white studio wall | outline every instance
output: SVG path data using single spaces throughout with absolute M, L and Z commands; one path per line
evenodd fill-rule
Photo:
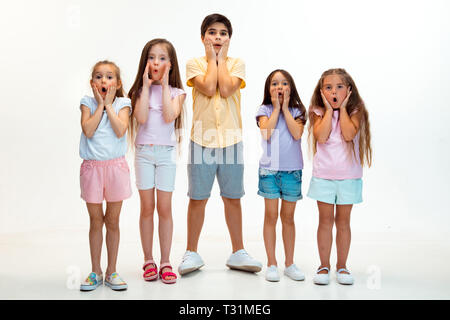
M 142 48 L 150 39 L 162 37 L 172 42 L 176 48 L 183 81 L 187 59 L 205 54 L 200 38 L 200 25 L 206 15 L 217 12 L 227 15 L 234 28 L 229 55 L 246 61 L 247 86 L 242 92 L 245 159 L 244 234 L 246 239 L 262 239 L 264 200 L 256 195 L 258 161 L 261 153 L 260 138 L 254 115 L 263 98 L 264 80 L 273 69 L 282 68 L 291 73 L 304 104 L 308 107 L 312 92 L 322 72 L 329 68 L 343 67 L 351 74 L 369 111 L 374 156 L 372 169 L 365 168 L 363 193 L 364 203 L 355 207 L 352 219 L 353 229 L 370 237 L 371 233 L 384 232 L 414 240 L 449 240 L 447 234 L 450 217 L 446 201 L 450 192 L 450 130 L 446 127 L 450 120 L 450 62 L 450 24 L 446 18 L 450 8 L 448 1 L 380 1 L 373 3 L 346 0 L 340 1 L 207 1 L 62 1 L 51 0 L 35 2 L 21 0 L 2 4 L 0 15 L 0 64 L 2 96 L 1 114 L 3 134 L 0 173 L 0 233 L 26 232 L 50 228 L 88 227 L 88 217 L 84 202 L 80 199 L 78 146 L 81 132 L 79 102 L 83 95 L 91 94 L 89 84 L 91 67 L 99 60 L 110 59 L 121 68 L 125 89 L 129 89 L 134 81 Z M 192 111 L 192 90 L 185 85 L 187 115 L 183 155 L 179 163 L 173 206 L 176 239 L 185 240 L 187 197 L 186 158 Z M 305 131 L 302 143 L 304 152 L 303 199 L 297 206 L 296 217 L 300 234 L 308 234 L 313 242 L 317 221 L 317 209 L 314 201 L 306 197 L 312 168 Z M 228 239 L 220 196 L 216 185 L 208 204 L 204 232 L 213 237 Z M 135 232 L 138 238 L 139 197 L 134 185 L 133 197 L 124 203 L 121 224 L 123 232 Z M 133 155 L 127 156 L 134 184 Z

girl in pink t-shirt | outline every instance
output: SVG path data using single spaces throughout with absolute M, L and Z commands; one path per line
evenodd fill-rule
M 136 147 L 135 160 L 136 184 L 139 190 L 141 207 L 140 214 L 140 229 L 141 239 L 144 255 L 143 276 L 146 281 L 156 280 L 159 276 L 164 283 L 175 283 L 177 278 L 170 263 L 170 253 L 173 230 L 173 225 L 171 203 L 175 182 L 176 164 L 176 148 L 181 142 L 180 130 L 183 122 L 183 106 L 186 94 L 183 90 L 175 49 L 172 44 L 164 39 L 155 39 L 148 42 L 143 49 L 135 82 L 130 90 L 129 96 L 132 102 L 133 110 L 130 116 L 131 125 L 130 135 Z M 153 232 L 154 228 L 153 217 L 155 206 L 155 190 L 156 188 L 157 208 L 159 219 L 159 239 L 161 251 L 160 270 L 158 275 L 157 266 L 153 258 Z
M 314 284 L 329 284 L 330 256 L 333 237 L 332 232 L 335 223 L 337 231 L 336 237 L 337 257 L 336 272 L 338 282 L 342 284 L 353 284 L 354 279 L 346 267 L 346 263 L 351 242 L 350 215 L 353 204 L 362 202 L 362 168 L 364 164 L 371 165 L 372 151 L 370 141 L 370 128 L 367 110 L 355 84 L 350 75 L 343 69 L 330 69 L 323 73 L 314 91 L 309 111 L 309 133 L 314 153 L 313 164 L 313 172 L 309 190 L 307 196 L 317 200 L 319 212 L 319 224 L 317 234 L 318 245 L 321 264 L 314 278 Z

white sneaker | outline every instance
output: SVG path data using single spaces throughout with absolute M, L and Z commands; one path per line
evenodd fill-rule
M 305 276 L 303 272 L 294 264 L 293 264 L 284 269 L 284 274 L 293 280 L 299 281 L 303 281 L 305 278 Z
M 336 275 L 338 283 L 345 285 L 351 285 L 354 283 L 354 279 L 353 277 L 347 269 L 343 268 L 342 268 L 338 270 L 337 269 Z M 348 272 L 348 274 L 344 273 L 340 273 L 343 272 Z
M 265 277 L 267 281 L 276 282 L 280 281 L 280 277 L 279 275 L 277 266 L 273 265 L 272 265 L 267 268 Z
M 181 276 L 194 271 L 197 270 L 203 266 L 204 266 L 204 262 L 200 256 L 197 252 L 187 250 L 184 255 L 182 259 L 182 261 L 178 268 L 178 271 Z
M 103 284 L 103 278 L 102 274 L 98 275 L 96 273 L 92 272 L 91 272 L 87 278 L 86 277 L 85 281 L 80 284 L 80 290 L 83 291 L 90 291 L 94 290 L 99 286 Z
M 231 255 L 227 261 L 225 265 L 232 269 L 236 269 L 251 272 L 257 272 L 261 271 L 262 267 L 262 264 L 253 258 L 243 249 L 241 249 L 232 254 Z
M 313 280 L 315 284 L 322 285 L 328 285 L 329 283 L 329 269 L 328 267 L 324 267 L 317 270 Z M 322 271 L 327 269 L 328 273 L 324 274 L 320 274 L 318 273 Z

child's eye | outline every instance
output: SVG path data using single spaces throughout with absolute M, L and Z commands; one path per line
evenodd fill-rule
M 345 86 L 342 85 L 338 85 L 338 88 L 341 89 Z
M 165 57 L 161 57 L 161 60 L 164 61 L 167 59 Z
M 283 86 L 288 86 L 288 83 L 287 82 L 283 82 Z
M 213 31 L 209 31 L 210 36 L 211 35 L 214 35 L 216 33 Z
M 153 60 L 154 58 L 155 57 L 151 56 L 147 59 L 149 60 Z
M 113 76 L 108 76 L 109 81 L 110 80 L 113 79 Z
M 226 36 L 227 34 L 227 32 L 221 32 L 221 36 Z

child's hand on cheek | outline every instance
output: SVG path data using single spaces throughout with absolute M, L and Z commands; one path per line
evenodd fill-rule
M 351 89 L 349 86 L 347 89 L 347 95 L 345 99 L 341 105 L 340 108 L 345 109 L 348 102 L 351 94 L 352 92 L 351 93 Z
M 226 40 L 219 51 L 218 56 L 218 60 L 223 62 L 224 61 L 225 61 L 227 57 L 228 51 L 230 40 L 228 40 L 230 39 Z
M 279 97 L 278 93 L 276 89 L 272 89 L 270 92 L 271 94 L 271 98 L 273 108 L 279 110 L 280 108 L 280 104 Z
M 324 103 L 326 109 L 331 109 L 332 111 L 332 107 L 324 95 L 322 91 L 323 90 L 320 90 L 323 103 Z
M 205 39 L 203 43 L 204 43 L 205 48 L 205 52 L 207 59 L 208 63 L 210 61 L 216 61 L 216 54 L 214 48 L 212 44 L 213 43 L 206 39 Z
M 290 90 L 287 88 L 283 90 L 283 104 L 282 108 L 288 110 L 290 97 Z
M 150 87 L 153 81 L 150 77 L 149 73 L 150 65 L 150 61 L 147 61 L 146 67 L 143 76 L 143 88 L 147 89 L 147 91 Z
M 169 61 L 164 67 L 164 70 L 163 75 L 161 79 L 161 84 L 164 85 L 169 85 L 169 71 L 170 73 L 171 65 Z
M 116 88 L 114 85 L 109 87 L 104 101 L 105 102 L 105 106 L 111 106 L 114 100 L 116 92 Z
M 104 103 L 103 99 L 96 86 L 92 83 L 91 82 L 91 87 L 98 106 L 103 105 Z

